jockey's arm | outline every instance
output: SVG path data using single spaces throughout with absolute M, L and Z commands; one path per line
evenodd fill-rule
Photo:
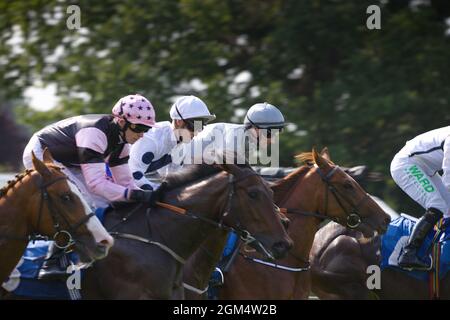
M 130 156 L 129 162 L 128 162 L 134 182 L 138 187 L 144 190 L 151 190 L 156 189 L 158 185 L 153 183 L 146 178 L 145 174 L 150 167 L 154 164 L 155 155 L 157 155 L 158 149 L 157 142 L 148 136 L 144 136 L 144 137 L 140 139 L 131 147 Z
M 114 182 L 122 186 L 126 187 L 130 189 L 139 189 L 135 182 L 132 176 L 128 163 L 129 159 L 130 147 L 127 143 L 122 150 L 118 158 L 113 160 L 110 159 L 109 163 L 109 167 L 111 172 L 114 179 Z
M 444 141 L 443 150 L 444 156 L 442 165 L 443 173 L 442 180 L 448 192 L 450 192 L 450 137 L 449 137 Z
M 115 183 L 107 179 L 105 171 L 105 165 L 103 155 L 107 147 L 107 139 L 105 134 L 96 128 L 87 128 L 79 131 L 76 136 L 76 142 L 80 159 L 80 163 L 83 176 L 90 191 L 105 198 L 110 201 L 126 201 L 127 188 L 121 185 Z

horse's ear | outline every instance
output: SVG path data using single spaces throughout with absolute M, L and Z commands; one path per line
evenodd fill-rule
M 329 166 L 329 164 L 325 157 L 323 157 L 313 148 L 312 152 L 314 161 L 319 168 L 323 169 L 327 169 Z
M 47 147 L 44 149 L 43 156 L 43 161 L 44 163 L 48 163 L 53 164 L 54 162 L 54 160 L 48 148 Z
M 329 150 L 327 147 L 325 147 L 321 150 L 320 155 L 327 160 L 331 161 L 331 158 Z
M 38 159 L 35 155 L 33 151 L 32 152 L 32 161 L 34 169 L 45 179 L 47 179 L 51 177 L 51 173 L 47 166 L 46 167 L 45 163 Z

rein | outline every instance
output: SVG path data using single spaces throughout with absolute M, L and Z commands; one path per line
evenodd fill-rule
M 239 222 L 237 227 L 231 227 L 223 224 L 223 219 L 231 212 L 232 201 L 235 191 L 235 184 L 238 182 L 258 174 L 252 172 L 251 173 L 243 176 L 237 179 L 230 173 L 228 181 L 229 189 L 228 198 L 225 210 L 222 212 L 219 222 L 208 218 L 206 218 L 199 214 L 189 210 L 170 204 L 158 201 L 154 203 L 160 207 L 180 215 L 183 215 L 192 219 L 196 219 L 211 225 L 215 228 L 229 232 L 232 231 L 239 235 L 246 245 L 247 244 L 256 243 L 262 250 L 266 256 L 273 259 L 273 257 L 256 238 L 251 235 L 247 230 L 239 228 Z M 110 232 L 110 235 L 121 238 L 124 238 L 158 246 L 163 250 L 170 254 L 175 260 L 182 264 L 185 264 L 186 260 L 165 245 L 155 241 L 131 234 L 116 232 Z M 118 223 L 111 228 L 112 229 L 127 221 L 133 213 L 137 211 L 138 207 L 129 214 Z
M 284 214 L 294 214 L 304 216 L 317 218 L 321 220 L 331 220 L 340 223 L 340 219 L 336 217 L 331 217 L 326 214 L 328 210 L 328 193 L 331 192 L 341 208 L 346 214 L 347 217 L 346 226 L 352 229 L 356 228 L 361 224 L 362 220 L 358 213 L 358 209 L 361 205 L 369 196 L 367 193 L 360 201 L 358 204 L 354 205 L 336 189 L 330 181 L 335 172 L 338 170 L 339 166 L 335 165 L 326 176 L 317 165 L 315 165 L 317 173 L 318 173 L 325 184 L 326 190 L 324 204 L 325 202 L 325 214 L 318 212 L 308 212 L 297 209 L 280 207 L 279 211 Z M 310 270 L 310 261 L 293 256 L 297 259 L 306 264 L 306 267 L 297 268 L 285 266 L 248 256 L 239 252 L 239 254 L 247 260 L 278 269 L 294 272 L 302 272 Z M 283 203 L 294 191 L 296 186 L 300 183 L 300 178 L 289 193 L 283 198 Z M 352 207 L 352 211 L 350 212 L 346 209 L 341 200 L 342 199 Z
M 309 263 L 310 262 L 307 262 L 307 266 L 298 268 L 285 266 L 275 263 L 273 263 L 256 258 L 248 256 L 240 252 L 239 253 L 244 259 L 249 260 L 256 263 L 272 267 L 274 268 L 292 272 L 300 272 L 309 271 L 311 267 Z

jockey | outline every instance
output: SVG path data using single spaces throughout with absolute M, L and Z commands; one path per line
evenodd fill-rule
M 427 234 L 442 217 L 449 217 L 450 211 L 450 125 L 424 133 L 407 142 L 405 146 L 397 153 L 392 161 L 390 170 L 394 180 L 400 187 L 406 193 L 426 210 L 424 215 L 418 220 L 399 258 L 398 263 L 400 267 L 411 269 L 426 269 L 430 267 L 416 256 L 418 250 L 421 246 Z M 442 170 L 443 172 L 442 176 L 438 173 Z
M 69 118 L 50 125 L 35 133 L 24 150 L 23 161 L 25 168 L 32 169 L 32 150 L 38 158 L 42 159 L 44 149 L 48 148 L 56 162 L 71 181 L 75 183 L 84 198 L 92 209 L 107 207 L 110 202 L 123 201 L 154 202 L 159 194 L 139 189 L 135 184 L 128 165 L 129 145 L 139 140 L 155 123 L 155 111 L 150 101 L 140 95 L 136 94 L 123 97 L 116 103 L 112 110 L 112 115 L 85 115 Z M 105 170 L 105 163 L 109 166 L 113 179 L 108 179 Z M 56 276 L 61 275 L 61 270 L 58 268 L 47 272 Z M 46 272 L 41 272 L 42 279 L 47 276 Z M 51 247 L 50 253 L 54 251 Z
M 130 152 L 130 159 L 129 163 L 132 174 L 136 184 L 141 188 L 145 190 L 154 190 L 159 185 L 151 182 L 145 177 L 145 173 L 158 170 L 161 175 L 164 175 L 163 170 L 167 173 L 167 170 L 171 169 L 172 157 L 177 151 L 182 152 L 183 148 L 183 144 L 189 143 L 194 135 L 196 130 L 195 125 L 200 124 L 198 129 L 201 130 L 205 124 L 215 119 L 215 115 L 212 115 L 204 102 L 196 96 L 183 96 L 177 99 L 170 109 L 170 115 L 172 122 L 166 121 L 162 122 L 158 122 L 156 127 L 144 134 L 143 138 L 133 145 Z M 176 161 L 173 167 L 178 168 L 181 163 Z
M 285 118 L 279 109 L 271 104 L 265 102 L 254 104 L 247 112 L 243 124 L 217 123 L 208 125 L 197 135 L 193 139 L 184 162 L 187 163 L 187 158 L 199 164 L 199 156 L 203 162 L 212 163 L 221 163 L 231 161 L 238 164 L 249 164 L 249 159 L 251 150 L 258 152 L 269 147 L 275 141 L 274 137 L 280 133 L 285 125 Z M 223 272 L 227 272 L 226 267 L 230 264 L 239 237 L 234 233 L 230 231 L 221 261 L 211 276 L 210 283 L 210 287 L 212 288 L 222 285 L 224 280 Z M 213 288 L 209 294 L 213 296 L 217 294 Z M 198 154 L 198 150 L 202 150 L 202 155 Z
M 194 138 L 185 153 L 184 163 L 217 163 L 230 162 L 239 164 L 254 163 L 253 161 L 249 161 L 254 154 L 252 152 L 258 152 L 269 147 L 275 141 L 274 136 L 281 132 L 285 125 L 285 120 L 283 115 L 277 107 L 266 102 L 253 105 L 247 112 L 243 124 L 220 123 L 216 123 L 208 125 Z

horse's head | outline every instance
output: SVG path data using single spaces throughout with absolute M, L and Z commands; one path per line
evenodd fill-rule
M 80 255 L 81 260 L 85 262 L 106 257 L 109 249 L 113 244 L 114 240 L 103 227 L 97 217 L 93 214 L 77 188 L 67 177 L 60 168 L 53 164 L 53 160 L 47 148 L 43 156 L 43 161 L 39 160 L 33 153 L 32 159 L 35 172 L 32 173 L 32 179 L 36 182 L 33 189 L 33 194 L 30 194 L 28 207 L 31 214 L 29 223 L 33 228 L 34 232 L 54 238 L 56 246 L 63 248 L 68 248 L 74 245 L 76 250 Z
M 382 208 L 366 193 L 358 183 L 340 168 L 331 161 L 328 150 L 324 149 L 320 155 L 314 148 L 311 155 L 314 167 L 310 171 L 308 178 L 314 183 L 314 194 L 311 199 L 317 204 L 316 211 L 329 217 L 339 223 L 350 228 L 360 231 L 367 237 L 373 236 L 375 231 L 379 233 L 384 233 L 390 221 L 390 216 L 386 214 Z M 300 154 L 299 158 L 303 158 Z
M 287 234 L 282 224 L 278 211 L 273 203 L 273 192 L 257 173 L 248 167 L 241 167 L 234 165 L 221 165 L 221 168 L 230 174 L 228 200 L 227 198 L 225 211 L 226 215 L 223 219 L 226 224 L 232 227 L 240 233 L 242 239 L 251 246 L 267 257 L 277 259 L 282 258 L 292 246 L 292 241 Z

